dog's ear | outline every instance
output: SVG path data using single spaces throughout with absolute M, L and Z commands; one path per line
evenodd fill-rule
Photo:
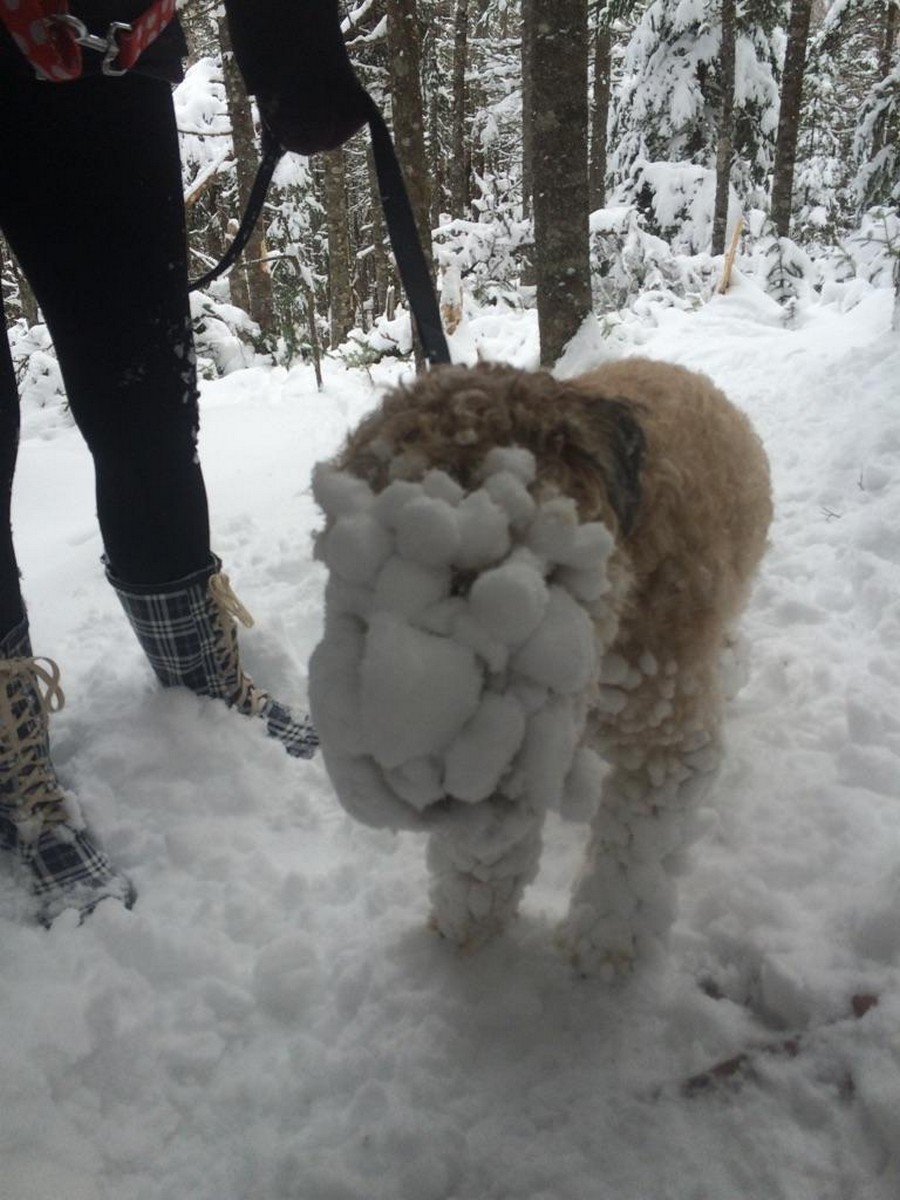
M 616 516 L 622 535 L 627 537 L 633 528 L 639 511 L 642 492 L 641 474 L 646 448 L 646 441 L 635 403 L 621 398 L 582 394 L 583 417 L 590 444 L 584 448 L 604 477 L 608 501 Z

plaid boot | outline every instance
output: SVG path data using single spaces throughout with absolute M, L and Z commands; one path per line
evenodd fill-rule
M 280 740 L 290 755 L 305 758 L 313 757 L 319 739 L 307 716 L 296 719 L 290 710 L 257 687 L 241 667 L 237 637 L 237 622 L 249 628 L 254 621 L 230 587 L 228 577 L 220 571 L 221 562 L 215 557 L 210 566 L 161 589 L 156 585 L 128 585 L 106 573 L 117 594 L 136 635 L 156 675 L 164 686 L 184 686 L 198 695 L 222 699 L 240 713 L 264 719 L 268 734 Z
M 49 757 L 48 713 L 58 711 L 64 704 L 57 665 L 50 660 L 33 658 L 26 620 L 0 642 L 0 849 L 13 853 L 28 873 L 40 920 L 47 925 L 65 908 L 77 908 L 85 916 L 102 900 L 112 896 L 130 908 L 136 896 L 131 883 L 116 871 L 91 838 L 71 800 L 61 789 Z

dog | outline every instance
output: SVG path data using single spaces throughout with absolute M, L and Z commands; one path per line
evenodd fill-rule
M 310 663 L 310 696 L 327 768 L 347 811 L 370 824 L 427 831 L 432 927 L 461 948 L 476 948 L 506 927 L 539 866 L 542 824 L 552 807 L 589 821 L 586 854 L 559 937 L 572 961 L 583 974 L 622 975 L 664 945 L 676 911 L 676 879 L 703 823 L 703 806 L 722 760 L 722 722 L 738 620 L 766 545 L 773 510 L 767 457 L 747 418 L 705 377 L 678 365 L 630 357 L 566 381 L 502 365 L 439 367 L 390 392 L 317 477 L 313 488 L 328 518 L 317 551 L 328 567 L 325 634 Z

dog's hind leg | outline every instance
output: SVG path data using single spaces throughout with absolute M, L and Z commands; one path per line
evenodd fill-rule
M 676 913 L 676 878 L 683 869 L 683 855 L 700 831 L 698 807 L 711 787 L 722 757 L 717 731 L 697 730 L 679 742 L 652 746 L 604 746 L 612 768 L 606 777 L 582 872 L 575 886 L 568 916 L 562 930 L 562 940 L 578 971 L 611 977 L 628 973 L 637 959 L 647 959 L 665 942 Z
M 431 925 L 443 936 L 465 950 L 475 949 L 500 932 L 516 914 L 524 890 L 537 873 L 541 847 L 541 831 L 546 815 L 522 803 L 491 800 L 455 814 L 453 820 L 440 826 L 429 837 L 427 856 L 430 880 L 429 892 L 432 908 Z

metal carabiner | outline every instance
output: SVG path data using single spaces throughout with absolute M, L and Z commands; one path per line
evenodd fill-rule
M 126 74 L 126 69 L 115 67 L 114 63 L 121 51 L 117 40 L 120 33 L 132 31 L 132 26 L 127 23 L 116 21 L 111 22 L 104 37 L 91 33 L 85 23 L 77 17 L 68 13 L 56 13 L 48 19 L 62 25 L 69 31 L 74 41 L 84 48 L 92 50 L 103 55 L 101 70 L 103 74 L 110 76 L 118 76 Z

